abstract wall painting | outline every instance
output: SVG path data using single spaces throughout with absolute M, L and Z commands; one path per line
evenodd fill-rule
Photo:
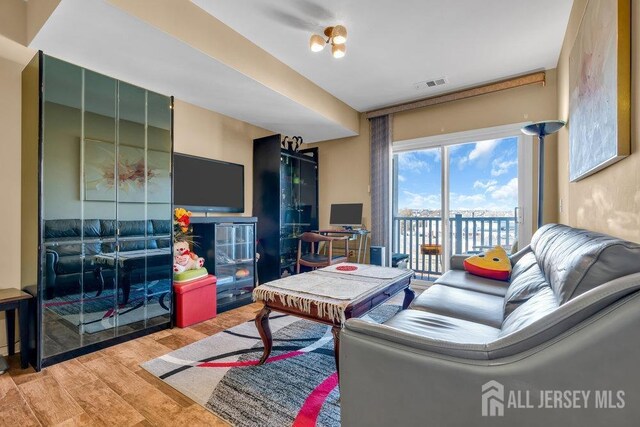
M 85 139 L 83 144 L 84 200 L 89 201 L 116 201 L 116 181 L 118 202 L 141 203 L 146 201 L 150 203 L 171 203 L 170 153 L 152 150 L 147 150 L 147 158 L 145 167 L 145 152 L 143 148 L 118 145 L 118 164 L 116 168 L 116 147 L 114 143 L 109 142 Z
M 630 0 L 589 0 L 569 58 L 569 134 L 570 156 L 570 181 L 579 181 L 630 155 Z

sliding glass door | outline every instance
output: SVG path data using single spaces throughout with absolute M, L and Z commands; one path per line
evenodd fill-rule
M 444 243 L 444 232 L 442 218 L 443 187 L 442 162 L 442 151 L 441 147 L 419 150 L 415 150 L 394 154 L 393 163 L 393 189 L 392 252 L 408 255 L 408 264 L 410 268 L 425 274 L 441 274 L 442 251 Z
M 497 246 L 502 246 L 509 252 L 513 251 L 518 239 L 517 215 L 518 205 L 518 137 L 509 137 L 449 146 L 449 215 L 451 219 L 450 240 L 452 254 L 475 253 Z
M 430 139 L 406 141 L 394 143 L 393 190 L 392 253 L 407 254 L 408 266 L 427 278 L 439 275 L 448 268 L 450 255 L 477 253 L 498 245 L 510 253 L 527 244 L 531 234 L 531 141 L 514 127 L 497 132 L 497 137 L 486 138 L 487 133 L 478 132 L 478 136 L 468 133 Z

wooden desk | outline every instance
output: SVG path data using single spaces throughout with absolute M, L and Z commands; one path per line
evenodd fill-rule
M 370 236 L 370 231 L 365 229 L 327 229 L 323 230 L 313 231 L 323 235 L 347 235 L 358 239 L 358 253 L 356 259 L 356 263 L 364 263 L 366 259 L 367 246 Z
M 30 339 L 29 334 L 28 307 L 29 300 L 33 297 L 31 295 L 18 289 L 10 288 L 12 289 L 0 289 L 0 311 L 6 311 L 6 322 L 8 350 L 9 355 L 15 354 L 15 312 L 18 308 L 19 321 L 20 343 L 20 350 L 21 368 L 24 369 L 28 367 L 29 351 L 28 353 Z

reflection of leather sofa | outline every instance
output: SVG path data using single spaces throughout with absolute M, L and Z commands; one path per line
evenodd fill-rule
M 116 220 L 87 219 L 83 221 L 79 219 L 63 219 L 61 220 L 46 220 L 44 226 L 44 241 L 46 252 L 44 275 L 46 298 L 68 294 L 80 293 L 81 289 L 80 283 L 83 276 L 82 289 L 85 293 L 91 291 L 99 291 L 101 286 L 99 273 L 107 283 L 113 283 L 114 269 L 98 269 L 94 262 L 95 255 L 114 252 L 116 247 Z M 166 220 L 119 221 L 119 237 L 120 252 L 145 249 L 167 248 L 171 243 L 171 221 Z M 160 265 L 148 266 L 146 270 L 147 279 L 171 277 L 171 255 Z M 144 267 L 130 272 L 134 283 L 144 280 Z M 82 255 L 82 247 L 84 243 L 84 261 Z
M 451 269 L 412 303 L 409 309 L 400 312 L 381 325 L 362 319 L 349 319 L 341 333 L 340 375 L 342 426 L 422 425 L 622 425 L 640 417 L 640 386 L 637 373 L 640 356 L 640 244 L 562 225 L 550 224 L 536 232 L 529 247 L 512 256 L 513 271 L 510 283 L 476 277 L 464 272 L 460 257 L 454 257 Z M 541 391 L 562 391 L 562 405 L 567 398 L 564 392 L 578 390 L 591 393 L 591 401 L 580 409 L 539 408 Z M 612 391 L 611 403 L 619 404 L 617 391 L 622 391 L 627 400 L 624 408 L 598 409 L 595 394 L 604 390 Z M 516 392 L 520 397 L 529 392 L 531 409 L 508 407 Z M 483 401 L 486 409 L 503 415 L 498 417 L 482 416 Z

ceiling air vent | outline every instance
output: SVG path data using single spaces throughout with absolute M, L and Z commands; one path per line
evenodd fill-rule
M 448 83 L 448 81 L 446 77 L 440 77 L 442 78 L 437 78 L 435 79 L 418 82 L 413 85 L 417 91 L 418 90 L 427 89 L 436 87 L 444 85 Z

